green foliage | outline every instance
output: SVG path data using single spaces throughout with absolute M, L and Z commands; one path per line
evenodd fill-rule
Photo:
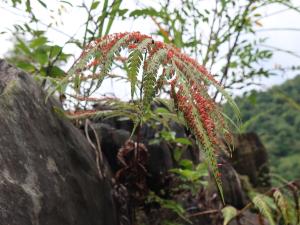
M 155 202 L 159 204 L 161 208 L 166 209 L 176 214 L 176 216 L 173 216 L 167 220 L 163 220 L 162 224 L 194 224 L 189 220 L 188 213 L 181 202 L 181 193 L 189 193 L 193 197 L 197 198 L 197 195 L 199 195 L 199 191 L 202 188 L 207 186 L 207 182 L 206 180 L 208 175 L 207 168 L 204 162 L 197 165 L 195 165 L 192 161 L 184 159 L 179 162 L 181 168 L 175 168 L 170 170 L 170 172 L 175 174 L 177 178 L 179 178 L 177 185 L 170 190 L 166 190 L 172 197 L 167 199 L 166 198 L 160 197 L 152 192 L 150 192 L 148 198 L 147 202 L 151 203 Z M 178 200 L 172 200 L 176 198 Z
M 190 221 L 186 218 L 185 214 L 186 212 L 184 208 L 183 208 L 181 204 L 173 200 L 170 200 L 161 198 L 154 193 L 152 192 L 150 192 L 148 196 L 148 202 L 154 202 L 158 203 L 161 207 L 172 211 L 173 212 L 179 217 L 185 221 L 189 222 L 190 224 Z M 173 223 L 169 221 L 165 221 L 166 224 L 171 223 L 171 224 Z
M 60 46 L 51 44 L 48 40 L 43 31 L 38 33 L 28 30 L 32 32 L 32 38 L 29 40 L 24 40 L 22 37 L 16 36 L 14 49 L 8 53 L 9 55 L 7 59 L 9 62 L 14 64 L 18 67 L 34 75 L 53 78 L 64 77 L 65 73 L 61 66 L 69 60 L 70 55 L 63 52 L 63 48 Z
M 63 17 L 64 6 L 80 8 L 86 12 L 87 19 L 84 25 L 84 30 L 83 35 L 70 35 L 56 28 L 55 24 L 45 24 L 41 18 L 36 16 L 35 0 L 4 0 L 9 4 L 18 9 L 26 11 L 30 19 L 30 23 L 26 20 L 22 23 L 14 25 L 12 31 L 13 36 L 16 37 L 13 50 L 9 52 L 7 59 L 13 64 L 22 69 L 32 74 L 37 75 L 36 78 L 44 77 L 41 79 L 45 81 L 45 77 L 49 80 L 51 84 L 56 84 L 52 77 L 61 77 L 66 74 L 63 68 L 67 61 L 70 62 L 71 55 L 65 53 L 65 47 L 69 45 L 82 49 L 93 39 L 109 33 L 113 25 L 114 21 L 118 18 L 124 18 L 124 15 L 127 13 L 128 9 L 120 7 L 123 0 L 114 0 L 110 2 L 109 0 L 101 1 L 97 1 L 93 0 L 89 6 L 84 1 L 78 5 L 73 5 L 71 1 L 65 0 L 58 1 L 58 15 Z M 69 38 L 63 45 L 52 44 L 48 39 L 48 31 L 51 29 Z M 49 14 L 54 14 L 54 9 L 48 7 L 45 1 L 41 0 L 36 0 L 45 12 L 43 15 L 53 17 Z M 61 85 L 60 88 L 61 92 L 66 88 Z M 46 27 L 42 31 L 40 27 Z M 102 11 L 99 9 L 102 5 Z M 87 91 L 91 92 L 94 90 L 89 90 Z
M 145 67 L 143 71 L 143 78 L 142 83 L 144 91 L 143 102 L 143 106 L 146 110 L 149 107 L 155 96 L 155 89 L 156 81 L 158 73 L 158 70 L 161 65 L 162 60 L 167 57 L 167 50 L 165 49 L 159 49 L 149 60 Z
M 268 221 L 270 225 L 275 225 L 275 223 L 272 215 L 273 215 L 272 211 L 270 207 L 266 198 L 266 196 L 260 194 L 256 194 L 252 199 L 252 201 L 254 205 Z
M 238 210 L 231 206 L 227 206 L 224 208 L 222 210 L 224 220 L 224 224 L 228 224 L 230 221 L 239 217 L 242 217 L 245 212 L 250 209 L 253 210 L 258 210 L 259 215 L 266 219 L 270 225 L 280 224 L 289 225 L 295 225 L 299 224 L 300 214 L 298 204 L 299 194 L 298 196 L 299 187 L 292 183 L 284 183 L 280 187 L 272 188 L 266 192 L 262 194 L 257 192 L 250 186 L 248 188 L 248 195 L 251 200 L 243 209 Z
M 184 159 L 179 161 L 179 166 L 180 164 L 181 168 L 174 168 L 169 171 L 175 174 L 176 174 L 181 181 L 181 184 L 176 188 L 179 190 L 183 190 L 190 191 L 193 196 L 197 196 L 201 187 L 206 187 L 208 183 L 205 179 L 208 176 L 207 167 L 204 163 L 201 163 L 196 166 L 194 166 L 192 162 L 189 160 Z
M 288 203 L 286 199 L 279 189 L 276 189 L 273 194 L 274 200 L 276 204 L 279 209 L 284 220 L 284 224 L 291 224 L 291 220 L 290 216 L 289 207 Z

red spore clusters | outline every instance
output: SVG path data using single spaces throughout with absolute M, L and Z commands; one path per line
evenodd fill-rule
M 179 49 L 175 47 L 159 41 L 150 41 L 148 45 L 145 47 L 146 57 L 144 61 L 144 71 L 152 63 L 151 60 L 159 50 L 164 49 L 166 53 L 166 57 L 159 62 L 163 69 L 162 75 L 157 82 L 161 82 L 161 84 L 156 84 L 156 87 L 161 87 L 165 82 L 164 78 L 166 74 L 166 68 L 169 67 L 168 69 L 172 68 L 168 78 L 173 79 L 170 81 L 171 89 L 171 96 L 175 101 L 177 108 L 182 112 L 189 127 L 200 142 L 207 144 L 207 139 L 208 137 L 210 147 L 214 148 L 220 144 L 218 141 L 217 134 L 219 128 L 226 127 L 221 114 L 218 110 L 217 106 L 207 93 L 207 84 L 210 83 L 216 86 L 219 84 L 209 72 L 201 65 L 185 54 L 181 53 Z M 151 37 L 137 32 L 130 33 L 119 33 L 106 36 L 95 40 L 86 47 L 82 54 L 82 58 L 92 50 L 98 50 L 101 54 L 100 59 L 96 59 L 89 63 L 87 67 L 95 66 L 101 62 L 105 62 L 108 53 L 118 44 L 118 48 L 127 48 L 130 50 L 138 48 L 139 44 L 146 39 L 151 39 Z M 221 177 L 220 173 L 214 173 L 216 177 Z M 226 138 L 231 138 L 229 133 L 224 134 L 229 136 Z

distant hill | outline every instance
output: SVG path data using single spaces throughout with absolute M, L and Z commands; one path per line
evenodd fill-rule
M 267 91 L 263 92 L 254 91 L 250 94 L 246 96 L 236 98 L 235 100 L 241 111 L 241 115 L 244 125 L 243 127 L 244 131 L 252 131 L 258 134 L 268 151 L 272 172 L 277 173 L 285 179 L 291 179 L 300 178 L 300 75 L 292 79 L 287 81 L 283 84 L 279 86 L 275 86 Z

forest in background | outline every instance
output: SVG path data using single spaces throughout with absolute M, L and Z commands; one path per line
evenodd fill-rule
M 299 75 L 293 79 L 287 81 L 281 85 L 275 86 L 268 90 L 263 92 L 253 91 L 242 97 L 237 97 L 235 100 L 241 111 L 241 118 L 243 123 L 242 130 L 248 132 L 254 132 L 258 134 L 269 153 L 269 160 L 271 167 L 271 171 L 274 179 L 281 179 L 290 180 L 300 178 L 300 77 Z M 280 178 L 275 175 L 279 174 Z

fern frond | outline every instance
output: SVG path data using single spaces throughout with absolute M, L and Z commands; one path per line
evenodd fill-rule
M 100 70 L 98 81 L 96 85 L 95 90 L 97 90 L 101 85 L 105 77 L 111 69 L 113 62 L 115 58 L 115 55 L 118 55 L 120 52 L 122 48 L 129 36 L 129 34 L 126 34 L 113 45 L 109 50 L 106 56 L 101 58 L 104 62 L 100 65 L 101 72 Z
M 156 95 L 159 92 L 165 83 L 165 82 L 168 78 L 172 76 L 172 69 L 173 71 L 172 67 L 168 66 L 170 67 L 164 68 L 163 69 L 162 74 L 159 76 L 156 82 L 155 91 Z
M 202 146 L 204 153 L 207 164 L 208 163 L 214 177 L 221 197 L 224 203 L 224 198 L 222 188 L 221 174 L 219 172 L 217 160 L 214 147 L 211 139 L 213 134 L 211 134 L 211 129 L 205 129 L 205 123 L 208 123 L 210 120 L 209 115 L 201 115 L 201 111 L 199 114 L 199 110 L 203 110 L 195 103 L 195 97 L 185 84 L 187 83 L 185 80 L 184 75 L 179 69 L 176 65 L 174 65 L 176 73 L 180 78 L 178 79 L 179 90 L 175 93 L 178 104 L 178 109 L 183 113 L 188 126 L 194 135 L 199 146 Z
M 252 199 L 252 201 L 254 205 L 268 221 L 270 224 L 271 225 L 275 225 L 274 218 L 273 220 L 271 208 L 268 205 L 264 195 L 260 194 L 256 194 Z
M 214 125 L 216 130 L 225 137 L 225 141 L 227 142 L 229 153 L 231 154 L 233 150 L 231 144 L 233 141 L 229 128 L 223 118 L 225 118 L 218 106 L 214 103 L 209 95 L 207 90 L 206 85 L 210 85 L 214 87 L 222 93 L 225 98 L 231 106 L 237 118 L 237 121 L 240 121 L 240 114 L 238 109 L 236 105 L 232 99 L 213 78 L 207 71 L 193 60 L 188 58 L 184 55 L 182 55 L 175 53 L 173 60 L 177 66 L 181 68 L 187 81 L 190 85 L 190 87 L 196 86 L 197 91 L 203 96 L 210 105 L 209 113 Z M 238 126 L 235 127 L 239 130 Z M 229 120 L 230 122 L 233 120 Z
M 140 124 L 146 118 L 153 116 L 149 114 L 149 107 L 154 100 L 155 96 L 167 81 L 171 86 L 171 97 L 174 101 L 174 105 L 176 109 L 183 114 L 183 117 L 187 125 L 196 138 L 198 145 L 202 147 L 206 160 L 214 177 L 222 199 L 223 197 L 221 179 L 217 163 L 216 149 L 220 148 L 217 135 L 221 134 L 226 135 L 229 133 L 224 117 L 215 103 L 208 93 L 208 86 L 213 86 L 224 96 L 237 114 L 239 114 L 236 106 L 232 99 L 205 69 L 195 61 L 172 46 L 159 42 L 155 42 L 151 37 L 135 32 L 130 33 L 122 33 L 109 35 L 96 40 L 90 43 L 84 51 L 80 58 L 69 72 L 66 78 L 62 80 L 63 85 L 76 79 L 68 79 L 72 76 L 77 77 L 77 83 L 78 91 L 84 86 L 81 77 L 90 77 L 89 80 L 95 91 L 99 88 L 103 80 L 111 70 L 116 55 L 119 55 L 122 49 L 129 49 L 128 66 L 128 77 L 131 87 L 131 98 L 133 98 L 138 82 L 138 75 L 143 68 L 141 87 L 141 100 L 134 103 L 137 107 L 133 110 L 129 110 L 125 106 L 119 105 L 120 111 L 114 109 L 110 116 L 123 114 L 133 119 L 136 125 Z M 90 112 L 86 115 L 99 115 L 104 114 L 99 112 Z M 162 68 L 162 74 L 158 74 Z M 92 72 L 92 76 L 88 75 Z M 96 82 L 95 86 L 92 84 Z
M 152 54 L 144 64 L 143 85 L 144 94 L 143 97 L 143 104 L 145 110 L 150 104 L 155 96 L 155 89 L 156 81 L 158 70 L 161 64 L 161 62 L 166 56 L 166 49 L 160 49 L 153 54 Z
M 133 99 L 137 83 L 138 79 L 138 74 L 143 60 L 143 56 L 141 52 L 137 49 L 135 50 L 134 50 L 129 54 L 128 61 L 128 70 L 129 68 L 128 74 L 128 78 L 130 82 L 131 86 L 131 98 Z
M 283 218 L 286 225 L 291 224 L 291 220 L 290 215 L 288 211 L 289 211 L 289 207 L 288 203 L 283 195 L 280 191 L 279 189 L 276 189 L 273 194 L 273 199 L 274 197 L 275 202 L 281 213 Z
M 225 98 L 226 99 L 233 110 L 234 114 L 237 118 L 237 121 L 240 121 L 240 113 L 239 109 L 234 101 L 230 95 L 221 87 L 219 83 L 215 81 L 213 77 L 204 69 L 200 67 L 199 69 L 199 66 L 201 65 L 197 65 L 193 60 L 190 64 L 187 57 L 181 57 L 175 56 L 174 58 L 178 61 L 182 63 L 183 63 L 186 68 L 186 71 L 190 73 L 190 77 L 191 76 L 197 81 L 198 85 L 202 82 L 201 81 L 205 82 L 207 84 L 211 85 L 217 89 Z
M 147 38 L 145 39 L 136 45 L 133 49 L 129 55 L 128 60 L 128 67 L 129 69 L 128 74 L 128 78 L 131 84 L 131 98 L 133 99 L 138 79 L 137 77 L 141 68 L 141 66 L 143 59 L 143 54 L 148 47 L 149 44 L 152 43 L 152 39 L 151 38 Z

